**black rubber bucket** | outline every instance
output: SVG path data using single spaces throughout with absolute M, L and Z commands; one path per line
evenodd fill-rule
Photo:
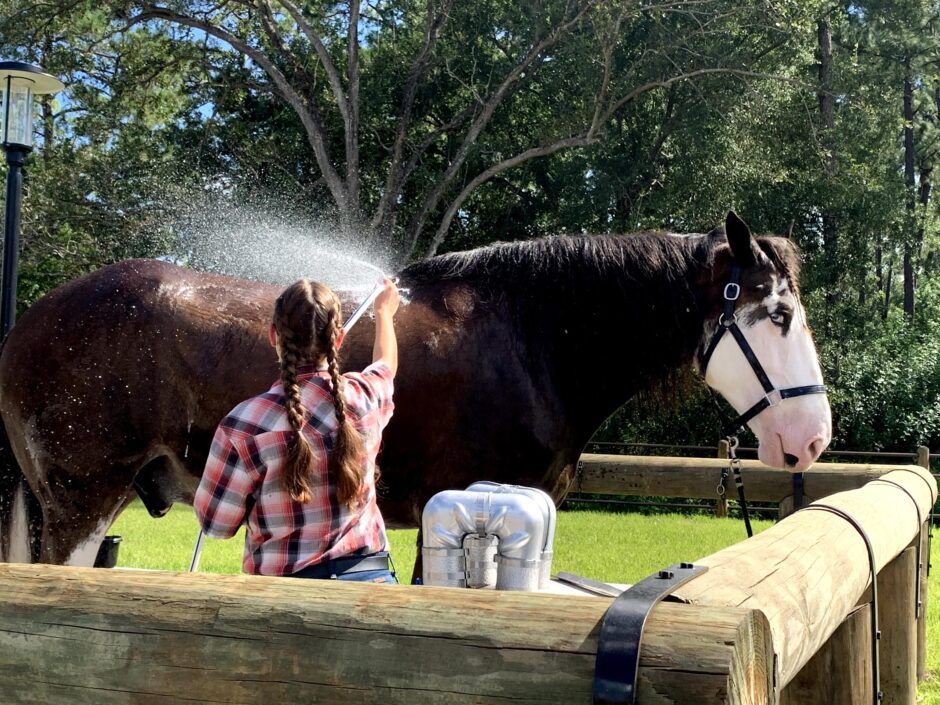
M 117 562 L 118 556 L 119 545 L 122 539 L 120 535 L 105 536 L 99 549 L 95 560 L 94 567 L 110 568 L 114 568 Z

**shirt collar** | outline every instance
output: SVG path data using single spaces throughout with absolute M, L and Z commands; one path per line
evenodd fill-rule
M 303 375 L 308 375 L 328 371 L 328 366 L 325 362 L 321 365 L 317 365 L 312 363 L 299 366 L 297 369 L 298 376 Z

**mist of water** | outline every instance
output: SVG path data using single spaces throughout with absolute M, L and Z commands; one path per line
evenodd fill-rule
M 368 245 L 360 233 L 346 232 L 324 220 L 288 209 L 283 204 L 263 199 L 254 199 L 252 203 L 235 205 L 229 199 L 189 199 L 187 208 L 179 210 L 174 228 L 179 236 L 179 259 L 192 268 L 287 286 L 302 277 L 325 283 L 336 290 L 365 295 L 384 277 L 390 266 L 390 256 L 378 248 Z

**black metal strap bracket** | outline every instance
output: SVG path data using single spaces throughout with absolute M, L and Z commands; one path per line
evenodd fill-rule
M 935 494 L 937 487 L 921 474 L 910 469 L 901 467 L 891 472 L 908 472 L 918 477 L 927 485 L 931 500 L 930 510 L 928 514 L 927 559 L 927 569 L 926 571 L 928 578 L 931 571 L 931 566 L 933 527 L 935 519 L 934 508 L 938 499 Z
M 917 562 L 915 580 L 915 619 L 920 619 L 922 610 L 921 581 L 921 574 L 923 569 L 922 536 L 924 520 L 921 515 L 920 509 L 916 499 L 904 486 L 892 480 L 883 478 L 876 478 L 872 483 L 888 484 L 897 488 L 904 492 L 911 500 L 914 505 L 918 518 L 917 543 Z
M 870 540 L 863 528 L 855 518 L 840 508 L 828 504 L 814 503 L 799 511 L 807 511 L 814 510 L 825 511 L 843 519 L 853 527 L 863 540 L 868 554 L 871 577 L 871 619 L 872 645 L 873 705 L 879 705 L 883 698 L 880 681 L 880 642 L 881 634 L 878 622 L 877 566 L 873 548 Z
M 804 496 L 805 480 L 803 472 L 792 473 L 793 497 L 793 510 L 795 511 L 802 508 L 804 500 Z
M 619 595 L 611 604 L 602 621 L 598 639 L 593 690 L 593 705 L 634 705 L 636 696 L 641 639 L 646 622 L 651 610 L 674 590 L 707 570 L 707 566 L 696 566 L 689 563 L 680 563 L 666 568 L 634 585 Z
M 582 576 L 562 571 L 559 571 L 555 577 L 556 580 L 573 586 L 581 590 L 595 594 L 608 597 L 617 597 L 625 591 L 623 589 Z

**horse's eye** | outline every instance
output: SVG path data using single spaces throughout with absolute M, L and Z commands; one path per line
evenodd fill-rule
M 777 312 L 772 312 L 768 315 L 771 321 L 776 324 L 782 324 L 784 321 L 784 317 L 781 313 Z

